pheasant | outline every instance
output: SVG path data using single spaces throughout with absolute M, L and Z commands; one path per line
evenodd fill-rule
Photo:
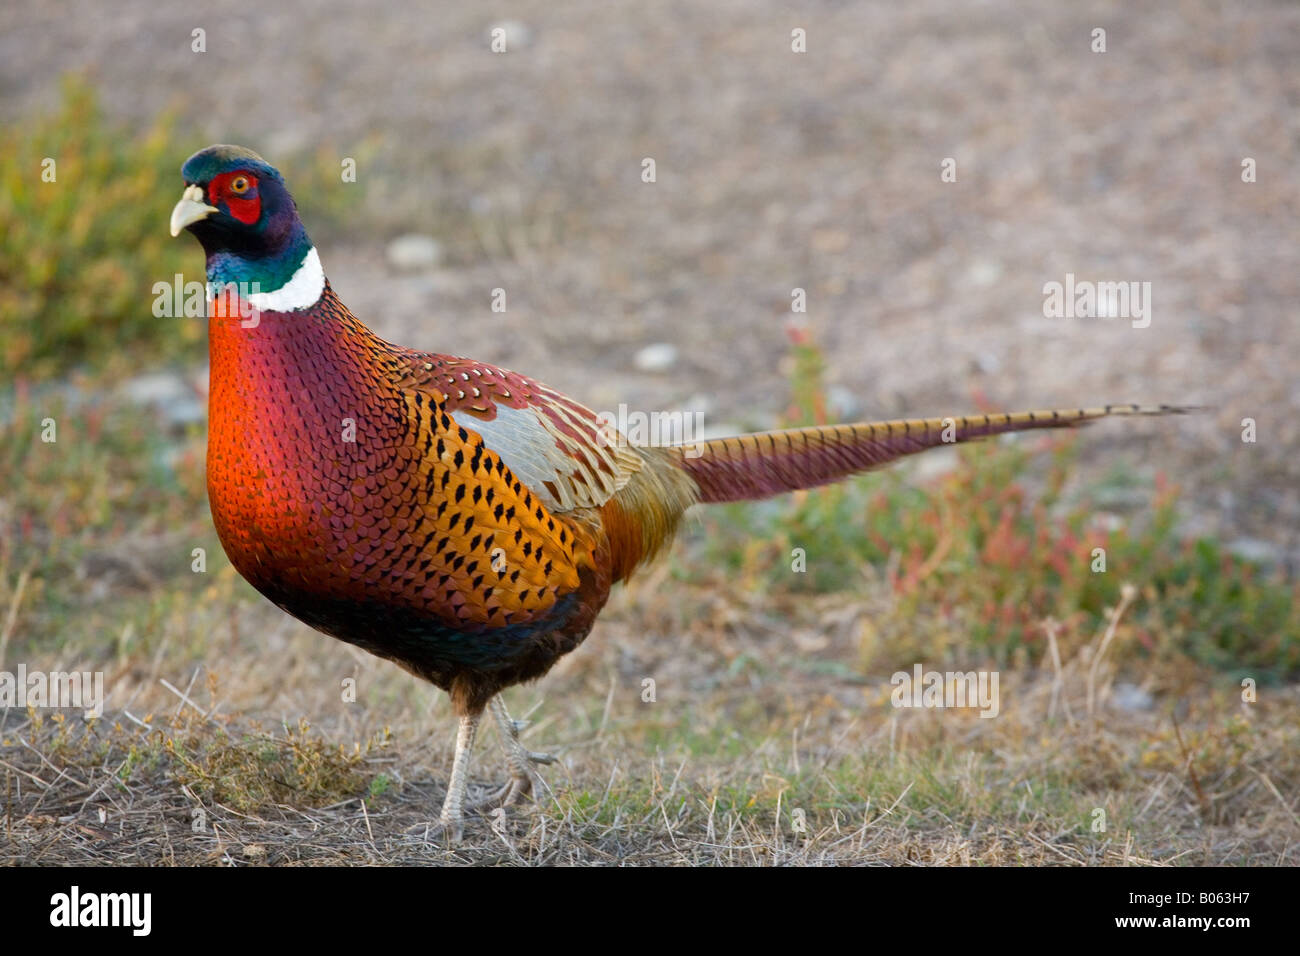
M 328 282 L 280 172 L 243 146 L 215 145 L 195 153 L 181 167 L 186 188 L 171 214 L 170 234 L 191 231 L 206 253 L 211 372 L 207 485 L 214 525 L 233 567 L 265 597 L 308 626 L 389 660 L 449 693 L 459 723 L 450 778 L 437 826 L 452 840 L 462 836 L 471 749 L 485 709 L 497 723 L 511 776 L 486 802 L 507 805 L 541 789 L 533 763 L 552 759 L 526 750 L 499 694 L 504 688 L 540 677 L 588 635 L 613 586 L 665 548 L 687 509 L 697 504 L 754 499 L 833 482 L 936 446 L 1026 430 L 1070 427 L 1108 416 L 1175 413 L 1186 407 L 1129 405 L 811 427 L 665 446 L 633 446 L 590 409 L 529 377 L 475 360 L 399 347 L 376 336 L 340 301 Z

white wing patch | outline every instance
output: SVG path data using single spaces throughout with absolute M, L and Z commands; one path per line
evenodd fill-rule
M 452 413 L 451 417 L 462 427 L 478 433 L 518 479 L 526 485 L 552 510 L 568 511 L 578 507 L 597 507 L 609 499 L 641 468 L 642 460 L 615 431 L 607 438 L 589 422 L 578 420 L 564 406 L 552 405 L 551 409 L 566 421 L 581 435 L 592 435 L 590 441 L 582 441 L 558 429 L 546 416 L 530 407 L 519 409 L 497 403 L 495 419 L 484 420 L 469 414 Z

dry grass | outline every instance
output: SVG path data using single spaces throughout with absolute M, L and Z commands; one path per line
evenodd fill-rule
M 396 746 L 363 757 L 319 742 L 308 752 L 325 773 L 304 786 L 290 786 L 277 775 L 282 760 L 265 760 L 265 752 L 301 754 L 301 742 L 283 734 L 212 745 L 239 771 L 215 791 L 180 782 L 193 767 L 171 751 L 196 728 L 184 719 L 147 732 L 115 724 L 67 741 L 54 726 L 11 720 L 5 758 L 7 863 L 144 865 L 463 862 L 673 864 L 1295 864 L 1297 821 L 1281 791 L 1295 793 L 1297 740 L 1294 698 L 1248 718 L 1225 706 L 1203 715 L 1183 754 L 1168 719 L 1110 719 L 1072 728 L 1043 722 L 1049 694 L 1041 687 L 1015 689 L 1033 701 L 1006 719 L 945 730 L 907 719 L 845 720 L 840 734 L 794 726 L 742 748 L 735 761 L 673 749 L 650 754 L 634 745 L 645 730 L 631 717 L 560 747 L 565 762 L 539 808 L 471 825 L 464 843 L 451 849 L 406 834 L 406 828 L 432 818 L 443 792 L 409 751 Z M 1107 832 L 1090 831 L 1098 807 L 1106 812 Z M 807 832 L 797 832 L 792 814 L 801 811 Z
M 1300 786 L 1300 698 L 1295 689 L 1264 689 L 1257 704 L 1243 704 L 1232 682 L 1185 674 L 1195 693 L 1161 693 L 1174 674 L 1127 674 L 1157 692 L 1158 705 L 1146 713 L 1117 706 L 1113 666 L 1103 633 L 1055 667 L 1002 670 L 1000 716 L 983 720 L 972 711 L 898 710 L 890 706 L 888 676 L 846 669 L 865 623 L 890 599 L 876 587 L 868 600 L 844 595 L 764 606 L 734 600 L 705 585 L 677 582 L 671 608 L 660 603 L 665 581 L 647 578 L 622 595 L 593 640 L 535 689 L 515 690 L 510 699 L 534 708 L 529 746 L 555 750 L 562 762 L 546 772 L 550 789 L 537 807 L 471 822 L 464 844 L 447 849 L 405 831 L 436 816 L 449 766 L 452 722 L 444 702 L 387 664 L 360 657 L 255 603 L 237 600 L 231 628 L 210 634 L 206 665 L 185 673 L 171 654 L 143 648 L 113 660 L 112 695 L 128 705 L 93 723 L 9 712 L 0 759 L 6 862 L 152 864 L 516 863 L 723 864 L 1294 864 L 1300 856 L 1294 796 Z M 486 786 L 505 772 L 490 733 L 481 738 L 474 780 Z M 286 709 L 283 722 L 258 724 L 245 714 L 270 698 Z M 347 676 L 358 678 L 358 703 L 341 703 L 338 687 Z M 641 701 L 642 675 L 656 678 L 657 702 Z M 1105 812 L 1105 832 L 1093 832 L 1099 809 Z M 311 713 L 320 724 L 309 729 L 297 713 Z

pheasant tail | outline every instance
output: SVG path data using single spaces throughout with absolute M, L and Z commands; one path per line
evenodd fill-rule
M 710 503 L 755 499 L 831 483 L 852 474 L 878 468 L 900 458 L 942 445 L 970 441 L 1012 432 L 1075 427 L 1109 416 L 1154 416 L 1195 411 L 1191 406 L 1110 405 L 1096 408 L 1046 410 L 952 418 L 907 419 L 874 423 L 819 426 L 746 435 L 675 446 L 679 464 L 697 484 L 699 502 Z

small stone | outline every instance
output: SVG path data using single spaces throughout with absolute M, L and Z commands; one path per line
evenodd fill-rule
M 300 122 L 296 124 L 284 124 L 269 132 L 264 144 L 260 147 L 266 156 L 282 157 L 305 153 L 315 145 L 308 132 L 310 128 L 308 124 Z M 281 168 L 287 168 L 286 162 Z
M 996 375 L 1001 371 L 1002 365 L 1000 359 L 994 353 L 985 351 L 978 353 L 973 357 L 972 362 L 973 370 L 981 374 L 988 375 Z
M 1227 550 L 1233 555 L 1239 559 L 1258 564 L 1269 565 L 1279 563 L 1281 556 L 1281 550 L 1271 542 L 1256 538 L 1242 537 L 1230 541 L 1227 545 Z
M 992 285 L 1003 275 L 1003 267 L 999 262 L 992 260 L 978 260 L 970 265 L 968 272 L 968 278 L 972 285 L 979 287 L 987 287 Z
M 826 391 L 828 410 L 833 421 L 846 422 L 855 420 L 861 417 L 863 407 L 861 402 L 853 391 L 841 385 L 830 385 Z
M 1150 711 L 1154 705 L 1154 699 L 1149 692 L 1134 684 L 1126 682 L 1117 682 L 1112 689 L 1111 700 L 1116 708 L 1126 711 Z
M 1099 511 L 1092 512 L 1091 523 L 1093 527 L 1105 532 L 1112 533 L 1123 529 L 1127 523 L 1123 516 L 1109 511 Z
M 153 408 L 169 426 L 178 429 L 203 422 L 206 411 L 205 404 L 197 390 L 199 383 L 191 381 L 181 375 L 167 372 L 145 374 L 132 379 L 120 386 L 119 393 L 124 399 L 134 404 Z
M 128 381 L 121 386 L 121 394 L 128 400 L 136 404 L 164 407 L 173 403 L 193 398 L 193 392 L 181 377 L 168 371 L 139 376 Z
M 923 484 L 937 479 L 955 470 L 961 464 L 955 443 L 946 447 L 935 448 L 916 458 L 913 471 L 914 479 L 917 484 Z
M 179 428 L 200 423 L 204 420 L 205 410 L 204 404 L 192 397 L 182 399 L 168 403 L 162 410 L 166 421 L 169 425 Z
M 396 238 L 389 243 L 386 252 L 388 262 L 395 270 L 408 272 L 432 270 L 440 264 L 442 257 L 442 249 L 440 243 L 431 236 L 419 234 L 406 234 Z
M 715 399 L 709 394 L 699 392 L 691 394 L 681 405 L 681 409 L 688 414 L 702 414 L 706 416 L 711 415 L 716 407 Z
M 678 350 L 674 345 L 667 343 L 656 343 L 640 349 L 634 358 L 634 366 L 642 372 L 659 373 L 666 372 L 675 366 L 678 358 Z

